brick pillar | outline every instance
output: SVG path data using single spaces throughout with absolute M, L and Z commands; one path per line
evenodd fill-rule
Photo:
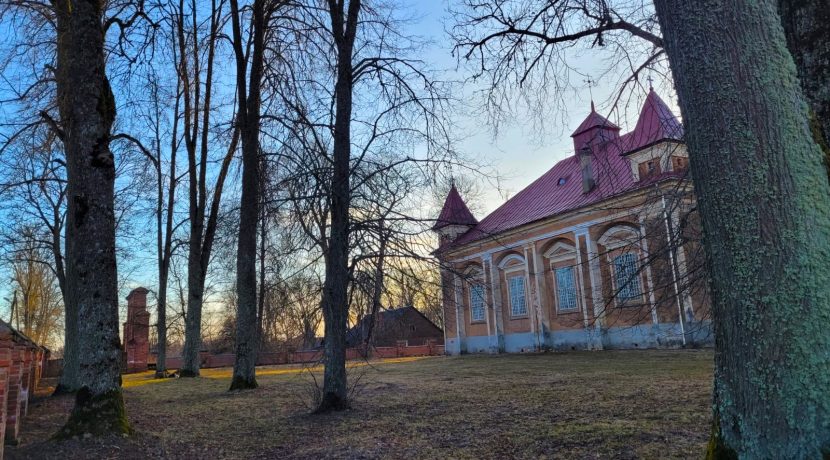
M 22 386 L 23 354 L 24 348 L 13 345 L 3 351 L 9 351 L 10 356 L 9 363 L 9 379 L 7 395 L 6 414 L 5 439 L 6 443 L 16 445 L 18 441 L 20 412 L 20 404 L 19 400 Z
M 148 290 L 142 287 L 133 290 L 127 297 L 128 305 L 127 320 L 124 324 L 124 347 L 126 354 L 126 372 L 140 372 L 148 370 L 149 346 L 149 313 L 146 309 L 147 297 Z
M 22 358 L 21 377 L 21 387 L 18 399 L 18 403 L 20 404 L 20 413 L 22 417 L 28 414 L 28 407 L 29 395 L 33 378 L 33 363 L 32 348 L 24 347 L 21 353 Z
M 0 367 L 0 432 L 5 432 L 6 422 L 6 409 L 8 385 L 9 369 L 8 367 Z M 0 459 L 3 459 L 4 449 L 4 443 L 0 442 Z M 1 353 L 8 350 L 0 350 Z

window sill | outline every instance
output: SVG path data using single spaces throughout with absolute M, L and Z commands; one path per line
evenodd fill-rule
M 523 315 L 515 315 L 517 316 L 512 315 L 510 316 L 510 320 L 517 320 L 528 319 L 529 317 L 528 313 Z
M 579 309 L 571 309 L 567 310 L 557 310 L 557 315 L 568 315 L 577 314 L 581 312 L 581 310 Z
M 618 308 L 636 308 L 648 306 L 642 297 L 634 297 L 636 298 L 623 299 L 625 300 L 619 299 L 616 300 L 615 305 Z
M 473 320 L 469 323 L 472 325 L 481 324 L 485 324 L 486 322 L 486 320 Z

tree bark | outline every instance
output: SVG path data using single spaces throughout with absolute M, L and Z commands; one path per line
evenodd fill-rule
M 353 74 L 352 53 L 357 30 L 361 0 L 351 0 L 348 4 L 348 12 L 345 11 L 345 0 L 329 0 L 328 4 L 337 55 L 337 72 L 335 88 L 336 99 L 333 154 L 333 172 L 330 194 L 330 207 L 331 219 L 328 254 L 325 260 L 325 277 L 321 303 L 325 322 L 324 377 L 322 396 L 316 413 L 344 410 L 349 408 L 347 378 L 345 364 L 348 309 L 347 291 L 349 279 L 348 261 L 349 243 L 349 214 L 351 203 L 350 180 L 352 94 L 353 88 Z
M 830 100 L 830 3 L 826 0 L 778 0 L 778 9 L 790 52 L 795 60 L 801 87 L 805 97 L 812 110 L 811 118 L 814 138 L 824 151 L 826 165 L 830 175 Z
M 656 0 L 656 6 L 675 80 L 684 120 L 710 273 L 716 343 L 713 433 L 708 458 L 820 458 L 830 445 L 830 337 L 825 330 L 830 311 L 830 187 L 822 162 L 823 156 L 811 133 L 808 110 L 773 0 Z
M 57 435 L 61 438 L 84 434 L 127 433 L 130 429 L 126 416 L 121 390 L 120 364 L 121 352 L 118 330 L 118 308 L 115 242 L 114 191 L 115 170 L 114 159 L 109 147 L 112 125 L 115 118 L 115 102 L 105 71 L 103 16 L 103 3 L 95 1 L 84 0 L 77 2 L 55 2 L 58 30 L 58 50 L 57 91 L 62 124 L 66 133 L 64 141 L 67 167 L 67 190 L 68 204 L 66 234 L 66 284 L 72 305 L 77 307 L 78 316 L 79 388 L 73 410 L 66 424 Z
M 264 60 L 264 36 L 265 20 L 264 0 L 254 0 L 251 22 L 253 40 L 251 59 L 250 82 L 246 85 L 247 62 L 243 47 L 238 0 L 230 0 L 233 32 L 233 44 L 237 67 L 237 92 L 238 106 L 237 119 L 241 135 L 243 169 L 237 259 L 237 303 L 235 361 L 230 390 L 251 389 L 257 387 L 255 372 L 258 345 L 257 322 L 257 279 L 256 272 L 257 250 L 257 225 L 261 198 L 260 153 L 260 92 Z

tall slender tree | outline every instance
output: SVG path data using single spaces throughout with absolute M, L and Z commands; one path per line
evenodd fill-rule
M 266 0 L 254 0 L 251 11 L 250 28 L 251 42 L 249 46 L 251 56 L 246 56 L 242 28 L 242 21 L 238 0 L 230 0 L 233 46 L 236 65 L 237 108 L 237 122 L 240 131 L 243 169 L 237 256 L 237 300 L 235 360 L 230 390 L 256 388 L 255 368 L 259 338 L 257 316 L 257 224 L 260 213 L 262 181 L 261 172 L 262 159 L 260 146 L 261 100 L 265 52 L 265 36 L 270 10 L 277 3 L 271 2 L 266 7 Z
M 226 177 L 239 139 L 239 130 L 234 127 L 228 149 L 221 162 L 211 198 L 207 182 L 207 174 L 210 161 L 210 133 L 216 45 L 220 37 L 224 0 L 212 0 L 209 19 L 208 31 L 203 44 L 199 31 L 197 2 L 191 0 L 189 13 L 181 0 L 173 16 L 175 20 L 179 63 L 178 76 L 182 82 L 184 117 L 183 121 L 184 139 L 188 161 L 190 235 L 188 243 L 188 290 L 183 364 L 179 374 L 183 377 L 199 376 L 200 362 L 202 314 L 207 273 L 216 234 L 222 194 Z M 207 61 L 200 64 L 202 56 Z M 191 24 L 185 23 L 188 17 Z
M 830 337 L 824 329 L 830 312 L 830 184 L 822 164 L 822 151 L 813 138 L 808 111 L 774 0 L 709 0 L 705 1 L 659 0 L 655 2 L 675 80 L 685 124 L 710 271 L 716 341 L 714 423 L 707 458 L 819 458 L 830 450 Z

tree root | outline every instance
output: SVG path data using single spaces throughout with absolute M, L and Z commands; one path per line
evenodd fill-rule
M 317 408 L 312 412 L 315 414 L 322 414 L 347 410 L 351 407 L 348 399 L 341 397 L 335 393 L 329 392 L 324 394 Z
M 250 380 L 238 375 L 234 375 L 230 386 L 229 391 L 242 390 L 257 389 L 258 385 L 254 376 Z
M 87 434 L 98 436 L 109 434 L 131 434 L 132 430 L 127 419 L 121 389 L 115 389 L 101 395 L 92 395 L 87 387 L 83 387 L 76 393 L 76 403 L 68 420 L 58 433 L 52 437 L 57 440 L 63 440 L 78 436 L 82 437 Z

